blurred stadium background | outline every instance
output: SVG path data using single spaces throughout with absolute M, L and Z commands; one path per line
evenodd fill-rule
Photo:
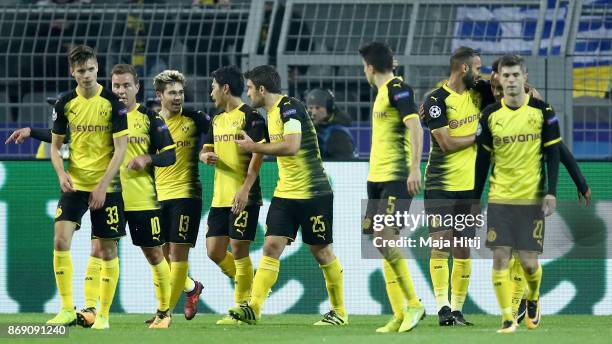
M 565 259 L 561 256 L 545 260 L 543 308 L 545 313 L 612 314 L 612 188 L 610 184 L 612 148 L 612 0 L 517 0 L 512 2 L 487 0 L 437 1 L 399 0 L 298 0 L 208 1 L 48 0 L 44 1 L 4 0 L 0 6 L 0 139 L 4 140 L 13 130 L 24 126 L 49 127 L 51 112 L 46 100 L 73 86 L 65 55 L 72 45 L 83 43 L 96 47 L 100 63 L 99 82 L 106 85 L 111 67 L 118 62 L 136 64 L 142 79 L 140 102 L 153 97 L 152 78 L 163 69 L 178 69 L 188 77 L 187 105 L 210 111 L 210 73 L 222 65 L 235 64 L 245 70 L 261 64 L 276 64 L 282 78 L 283 91 L 300 99 L 309 88 L 324 87 L 334 91 L 338 107 L 352 117 L 351 131 L 360 155 L 355 162 L 325 162 L 336 193 L 334 230 L 336 250 L 344 264 L 347 305 L 351 313 L 374 314 L 391 311 L 385 297 L 380 261 L 360 259 L 360 199 L 364 199 L 370 141 L 370 107 L 374 92 L 365 80 L 357 50 L 361 44 L 375 39 L 389 42 L 400 64 L 398 72 L 417 91 L 417 101 L 449 74 L 449 53 L 463 44 L 481 50 L 485 77 L 490 71 L 490 63 L 502 53 L 519 53 L 527 58 L 530 81 L 555 108 L 560 119 L 563 138 L 579 160 L 596 199 L 590 210 L 579 210 L 570 202 L 549 221 L 565 228 L 574 237 L 591 238 L 590 245 L 599 254 L 596 259 Z M 31 140 L 21 145 L 5 145 L 0 148 L 0 255 L 0 312 L 55 312 L 59 304 L 51 267 L 53 215 L 59 194 L 55 176 L 49 162 L 32 161 L 39 143 Z M 316 313 L 327 309 L 322 274 L 300 240 L 284 254 L 282 273 L 265 311 L 273 313 Z M 121 277 L 113 311 L 153 312 L 154 298 L 149 269 L 139 250 L 127 238 L 120 243 Z M 212 169 L 201 166 L 205 209 L 197 249 L 191 253 L 191 273 L 205 284 L 202 309 L 222 313 L 231 305 L 231 284 L 206 257 L 204 242 L 205 221 L 212 190 Z M 498 309 L 490 285 L 490 260 L 475 260 L 466 312 L 498 313 Z M 82 277 L 89 249 L 88 218 L 73 242 L 75 303 L 79 306 L 82 295 Z M 435 310 L 426 259 L 410 261 L 411 273 L 430 314 Z M 263 223 L 278 171 L 274 162 L 267 162 L 261 175 L 266 201 L 259 224 Z M 575 189 L 566 172 L 561 173 L 560 198 L 575 201 Z M 261 256 L 262 232 L 252 250 L 255 264 Z M 585 223 L 568 219 L 576 212 L 597 220 Z

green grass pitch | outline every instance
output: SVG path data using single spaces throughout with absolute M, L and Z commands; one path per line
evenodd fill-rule
M 170 329 L 164 330 L 149 330 L 142 321 L 151 315 L 141 314 L 111 314 L 111 329 L 106 331 L 97 331 L 75 327 L 69 328 L 69 337 L 59 339 L 39 338 L 12 339 L 11 342 L 45 343 L 59 343 L 63 342 L 82 343 L 166 343 L 170 344 L 205 343 L 241 344 L 246 343 L 331 343 L 369 344 L 382 343 L 483 343 L 490 344 L 513 343 L 589 343 L 612 343 L 612 316 L 565 315 L 557 316 L 544 316 L 541 327 L 536 330 L 527 330 L 523 324 L 515 334 L 498 334 L 494 332 L 500 326 L 500 318 L 496 316 L 476 315 L 467 317 L 477 325 L 473 327 L 438 327 L 436 316 L 428 316 L 411 332 L 400 334 L 379 334 L 374 332 L 377 327 L 382 325 L 390 318 L 386 316 L 350 316 L 350 325 L 343 327 L 317 327 L 310 325 L 320 318 L 316 315 L 275 315 L 265 316 L 259 325 L 223 326 L 214 325 L 220 315 L 200 314 L 191 321 L 186 321 L 181 314 L 175 314 L 174 321 Z M 0 324 L 33 323 L 43 323 L 53 315 L 38 314 L 0 314 Z M 7 341 L 3 337 L 0 341 Z

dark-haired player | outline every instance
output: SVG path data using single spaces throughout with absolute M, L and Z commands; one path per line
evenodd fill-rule
M 513 250 L 517 253 L 524 271 L 528 287 L 526 325 L 531 330 L 539 326 L 541 316 L 539 298 L 539 293 L 542 277 L 542 268 L 538 261 L 538 255 L 542 253 L 544 242 L 544 217 L 552 214 L 556 207 L 556 195 L 559 161 L 559 144 L 561 140 L 558 120 L 551 106 L 543 101 L 532 98 L 525 91 L 526 71 L 523 59 L 513 55 L 506 55 L 499 62 L 499 80 L 503 88 L 504 96 L 500 102 L 490 105 L 482 111 L 477 138 L 479 148 L 476 169 L 476 188 L 481 191 L 485 182 L 491 158 L 494 157 L 493 172 L 491 176 L 487 218 L 488 231 L 486 244 L 493 252 L 493 265 L 492 282 L 502 314 L 502 326 L 497 333 L 510 333 L 516 331 L 517 323 L 512 311 L 512 295 L 509 266 Z M 546 172 L 543 167 L 544 157 L 546 161 Z M 545 179 L 548 187 L 543 189 Z
M 244 90 L 244 79 L 240 70 L 234 66 L 218 68 L 213 74 L 211 97 L 217 109 L 222 110 L 212 117 L 206 142 L 200 154 L 200 160 L 206 164 L 215 166 L 213 200 L 208 217 L 206 237 L 207 254 L 235 284 L 234 299 L 236 305 L 246 303 L 250 296 L 254 273 L 249 251 L 250 244 L 255 238 L 262 198 L 258 175 L 262 162 L 263 154 L 245 152 L 239 148 L 235 141 L 244 130 L 255 142 L 265 142 L 267 135 L 265 119 L 255 110 L 242 102 L 241 97 Z M 229 315 L 216 322 L 220 325 L 232 325 L 241 323 Z M 226 251 L 229 244 L 232 252 Z
M 97 83 L 98 64 L 93 48 L 81 45 L 71 50 L 68 57 L 71 73 L 77 83 L 76 89 L 65 93 L 56 103 L 54 108 L 51 151 L 51 160 L 58 177 L 62 193 L 57 209 L 55 219 L 54 254 L 53 264 L 57 287 L 62 301 L 61 311 L 46 323 L 64 325 L 76 323 L 76 313 L 74 309 L 72 297 L 72 260 L 70 254 L 71 239 L 75 231 L 79 229 L 82 217 L 89 208 L 92 222 L 92 238 L 99 239 L 102 256 L 100 279 L 100 309 L 92 328 L 97 329 L 107 329 L 109 325 L 109 311 L 114 295 L 119 275 L 119 264 L 117 256 L 117 242 L 125 233 L 125 219 L 119 179 L 117 173 L 125 155 L 128 139 L 126 108 L 113 93 Z M 63 160 L 58 152 L 62 145 L 68 129 L 71 135 L 70 154 L 68 170 L 64 170 Z
M 425 207 L 427 214 L 444 218 L 452 217 L 458 219 L 470 214 L 474 190 L 474 184 L 476 153 L 475 137 L 480 112 L 485 106 L 494 102 L 490 85 L 480 79 L 481 60 L 477 52 L 469 47 L 461 47 L 452 53 L 450 60 L 451 74 L 447 82 L 429 94 L 424 104 L 425 121 L 431 132 L 430 139 L 431 146 L 426 171 L 425 194 Z M 463 317 L 462 310 L 467 294 L 471 272 L 470 247 L 454 247 L 432 248 L 430 258 L 430 273 L 436 301 L 440 326 L 456 325 L 473 325 Z M 475 227 L 453 226 L 446 226 L 440 221 L 430 221 L 429 225 L 430 237 L 435 241 L 440 240 L 454 242 L 454 238 L 473 238 L 475 234 Z M 452 254 L 453 266 L 451 274 L 451 295 L 450 304 L 448 299 L 449 283 L 449 258 Z
M 279 73 L 271 66 L 264 65 L 256 67 L 244 74 L 247 81 L 247 93 L 253 108 L 265 108 L 267 112 L 268 128 L 271 143 L 257 143 L 243 131 L 244 138 L 236 140 L 240 148 L 248 152 L 277 156 L 279 178 L 266 220 L 266 233 L 263 249 L 263 255 L 254 278 L 250 302 L 230 309 L 229 314 L 236 319 L 254 325 L 259 319 L 263 305 L 271 288 L 276 282 L 280 268 L 280 256 L 287 245 L 294 241 L 300 227 L 303 242 L 309 246 L 310 250 L 323 272 L 332 309 L 327 313 L 314 325 L 348 325 L 348 319 L 343 300 L 343 283 L 342 266 L 332 249 L 333 235 L 333 193 L 322 163 L 317 141 L 316 131 L 304 104 L 293 98 L 281 94 L 281 83 Z
M 368 83 L 378 90 L 372 111 L 372 144 L 370 158 L 370 166 L 367 183 L 368 202 L 363 224 L 364 233 L 391 239 L 397 236 L 399 228 L 389 227 L 379 231 L 372 231 L 372 218 L 378 214 L 393 214 L 397 211 L 408 211 L 413 197 L 420 191 L 421 183 L 420 160 L 421 162 L 423 134 L 414 99 L 414 90 L 393 74 L 393 53 L 386 43 L 373 42 L 365 45 L 359 49 Z M 406 261 L 398 248 L 383 247 L 378 249 L 384 257 L 383 266 L 387 293 L 394 315 L 388 323 L 375 331 L 379 332 L 406 332 L 414 328 L 425 315 L 425 310 L 416 294 Z

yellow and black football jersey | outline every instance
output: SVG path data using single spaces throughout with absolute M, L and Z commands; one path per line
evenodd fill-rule
M 129 141 L 125 157 L 120 170 L 120 174 L 122 189 L 122 194 L 126 211 L 135 211 L 159 209 L 159 204 L 155 187 L 154 172 L 151 165 L 144 169 L 139 171 L 132 170 L 127 168 L 130 161 L 137 156 L 148 154 L 154 154 L 176 148 L 171 137 L 167 126 L 162 118 L 156 113 L 137 103 L 136 108 L 127 114 L 128 123 Z
M 383 182 L 403 180 L 408 179 L 411 161 L 411 146 L 409 132 L 405 125 L 405 121 L 411 118 L 418 118 L 417 109 L 415 103 L 413 90 L 398 77 L 394 77 L 381 86 L 377 93 L 372 112 L 372 140 L 368 181 L 373 182 Z
M 471 89 L 466 90 L 460 94 L 455 92 L 445 84 L 428 95 L 424 103 L 425 119 L 427 125 L 432 133 L 439 128 L 448 127 L 450 136 L 464 136 L 475 135 L 478 123 L 480 111 L 494 100 L 489 83 L 481 80 Z M 475 164 L 476 160 L 476 145 L 472 145 L 461 150 L 449 153 L 444 153 L 432 134 L 430 134 L 430 151 L 425 176 L 425 189 L 430 190 L 459 191 L 466 191 L 474 189 Z
M 165 167 L 156 167 L 155 172 L 156 184 L 159 201 L 183 198 L 201 198 L 201 194 L 202 190 L 199 178 L 198 161 L 199 149 L 199 140 L 202 135 L 208 131 L 210 120 L 209 116 L 200 111 L 182 109 L 182 112 L 170 118 L 164 118 L 176 147 L 176 161 L 173 165 Z
M 268 130 L 271 143 L 283 141 L 285 135 L 301 133 L 301 143 L 298 153 L 293 156 L 283 156 L 277 157 L 279 179 L 274 193 L 275 197 L 294 199 L 308 199 L 333 193 L 323 166 L 319 149 L 317 135 L 311 119 L 304 105 L 299 100 L 283 95 L 268 114 Z
M 90 98 L 85 98 L 75 89 L 65 94 L 58 99 L 54 107 L 52 133 L 65 136 L 69 128 L 72 141 L 69 146 L 70 154 L 68 172 L 76 190 L 90 192 L 95 188 L 103 176 L 113 155 L 114 149 L 113 138 L 124 136 L 128 134 L 127 125 L 127 109 L 112 92 L 98 85 L 98 90 L 95 96 Z M 117 192 L 121 190 L 119 175 L 110 184 L 106 192 Z
M 219 158 L 215 165 L 214 184 L 212 207 L 231 207 L 234 196 L 239 191 L 243 184 L 247 174 L 252 155 L 241 150 L 234 140 L 241 137 L 241 131 L 245 131 L 254 142 L 265 142 L 267 137 L 267 130 L 265 120 L 256 110 L 245 104 L 241 104 L 231 111 L 218 113 L 212 117 L 207 137 L 204 146 L 213 148 Z M 250 189 L 248 204 L 262 205 L 262 200 L 259 177 Z
M 544 102 L 527 96 L 524 104 L 518 109 L 509 108 L 503 101 L 488 106 L 483 112 L 479 124 L 477 142 L 492 153 L 493 170 L 490 179 L 489 201 L 495 203 L 512 203 L 511 201 L 527 201 L 540 199 L 543 195 L 544 178 L 543 157 L 543 148 L 553 145 L 561 141 L 559 125 L 557 118 L 551 106 Z

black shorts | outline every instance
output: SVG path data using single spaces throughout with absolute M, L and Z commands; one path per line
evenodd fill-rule
M 428 216 L 428 225 L 430 233 L 434 233 L 449 230 L 453 230 L 453 237 L 462 237 L 475 238 L 475 216 L 478 214 L 472 214 L 472 205 L 475 201 L 473 195 L 473 190 L 463 191 L 426 190 L 424 200 L 425 211 Z M 469 219 L 469 225 L 466 225 Z
M 211 207 L 208 216 L 206 237 L 228 236 L 232 239 L 236 240 L 253 241 L 255 237 L 258 223 L 258 219 L 260 207 L 259 205 L 251 205 L 246 207 L 240 214 L 233 214 L 230 207 Z
M 331 244 L 333 241 L 333 194 L 330 194 L 309 199 L 290 199 L 274 197 L 271 202 L 267 216 L 266 223 L 266 236 L 282 236 L 288 238 L 291 242 L 295 240 L 299 226 L 302 229 L 302 241 L 309 245 L 320 245 Z
M 162 231 L 166 234 L 166 242 L 171 243 L 190 244 L 193 248 L 196 244 L 202 210 L 202 200 L 195 198 L 185 198 L 181 199 L 174 199 L 161 201 L 162 218 L 161 216 Z
M 90 211 L 90 215 L 92 227 L 91 239 L 117 239 L 126 235 L 125 227 L 126 221 L 125 222 L 124 206 L 121 192 L 107 193 L 103 207 L 99 209 Z M 62 221 L 69 221 L 77 224 L 77 230 L 80 229 L 82 217 L 88 209 L 88 205 L 90 192 L 82 191 L 66 192 L 62 193 L 56 211 L 55 222 Z
M 126 210 L 125 215 L 128 224 L 133 245 L 143 247 L 156 247 L 162 245 L 166 242 L 166 235 L 161 226 L 161 212 L 160 208 L 155 210 L 127 211 Z
M 375 215 L 381 215 L 409 212 L 412 198 L 408 192 L 406 181 L 373 182 L 367 181 L 367 190 L 368 200 L 364 218 L 362 224 L 362 228 L 363 234 L 373 234 L 373 219 Z
M 497 204 L 489 203 L 487 214 L 487 227 L 488 225 L 486 246 L 490 248 L 499 247 L 510 247 L 514 250 L 521 251 L 529 251 L 541 253 L 543 250 L 545 227 L 544 215 L 540 205 L 517 205 Z

